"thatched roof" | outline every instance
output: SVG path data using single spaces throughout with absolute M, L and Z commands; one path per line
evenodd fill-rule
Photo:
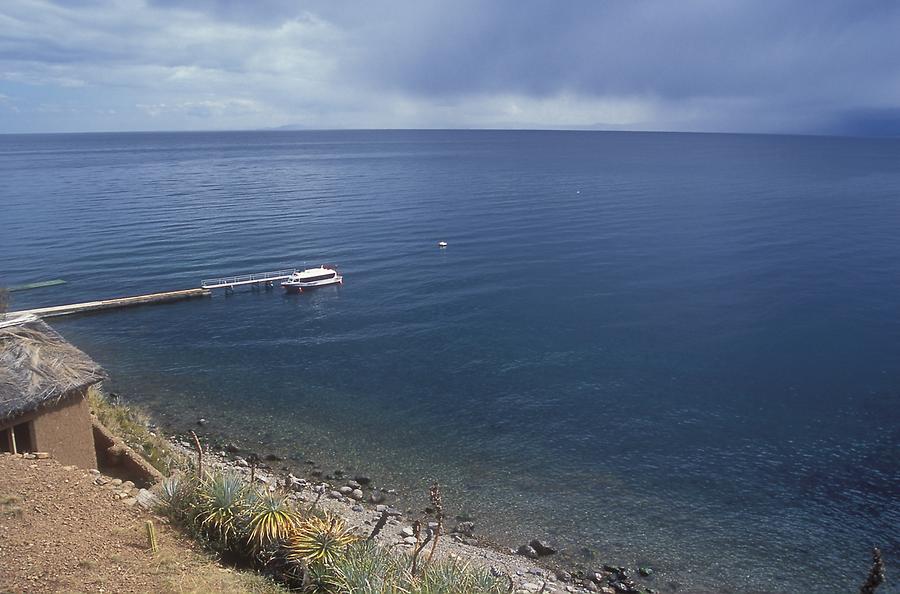
M 89 386 L 106 378 L 106 374 L 102 368 L 42 321 L 33 318 L 22 323 L 0 326 L 0 422 L 58 402 L 73 391 Z

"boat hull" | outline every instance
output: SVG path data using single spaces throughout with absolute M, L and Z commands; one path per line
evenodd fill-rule
M 342 284 L 342 276 L 337 275 L 333 278 L 318 281 L 306 282 L 298 282 L 286 281 L 282 282 L 282 287 L 289 293 L 297 293 L 325 286 L 336 284 Z

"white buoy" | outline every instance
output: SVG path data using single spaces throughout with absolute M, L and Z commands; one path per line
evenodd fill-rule
M 441 241 L 437 243 L 440 248 L 446 248 L 448 245 L 449 244 L 445 241 Z

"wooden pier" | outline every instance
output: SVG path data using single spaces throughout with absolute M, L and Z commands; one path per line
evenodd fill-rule
M 284 280 L 291 276 L 296 270 L 294 269 L 286 269 L 284 270 L 256 273 L 211 279 L 204 279 L 201 283 L 201 288 L 208 290 L 222 288 L 230 290 L 237 286 L 251 285 L 272 287 L 276 281 Z
M 212 293 L 207 288 L 196 288 L 192 289 L 155 293 L 135 296 L 48 307 L 8 312 L 7 317 L 32 315 L 41 318 L 83 313 L 101 310 L 178 301 L 200 297 L 208 296 Z
M 42 318 L 84 313 L 109 309 L 178 301 L 211 295 L 213 289 L 225 289 L 226 293 L 232 292 L 235 287 L 248 285 L 255 289 L 261 287 L 270 288 L 274 287 L 275 282 L 287 279 L 296 271 L 294 268 L 274 271 L 248 274 L 201 280 L 201 288 L 154 293 L 142 295 L 39 308 L 9 312 L 6 317 L 7 321 L 20 320 L 32 317 Z M 35 284 L 35 286 L 51 286 L 65 282 L 55 280 Z

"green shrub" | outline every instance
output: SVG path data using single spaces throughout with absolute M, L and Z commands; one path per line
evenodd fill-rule
M 197 512 L 193 520 L 214 544 L 218 543 L 224 548 L 234 547 L 240 540 L 245 527 L 243 522 L 247 515 L 248 492 L 243 477 L 235 473 L 214 471 L 209 473 L 200 483 L 197 496 Z
M 481 568 L 475 568 L 466 563 L 454 560 L 443 560 L 426 564 L 422 572 L 410 585 L 409 594 L 499 594 L 508 592 L 508 582 L 492 576 L 489 571 Z
M 340 569 L 347 583 L 348 591 L 354 594 L 507 594 L 509 581 L 493 576 L 484 569 L 474 568 L 463 562 L 452 560 L 433 561 L 426 564 L 416 576 L 412 576 L 410 556 L 404 553 L 396 553 L 370 542 L 359 542 L 347 548 L 344 555 L 337 561 L 336 567 Z
M 408 591 L 401 588 L 401 584 L 408 584 L 410 576 L 404 574 L 409 571 L 408 564 L 398 555 L 390 553 L 386 548 L 376 545 L 370 541 L 362 541 L 354 544 L 347 548 L 345 553 L 336 565 L 341 571 L 348 586 L 348 590 L 354 594 L 399 594 Z
M 197 501 L 198 491 L 197 481 L 190 475 L 174 475 L 163 480 L 158 489 L 158 496 L 160 500 L 161 511 L 172 519 L 182 525 L 186 525 L 190 523 L 198 511 Z
M 291 507 L 285 494 L 265 492 L 257 494 L 250 499 L 248 529 L 248 546 L 256 553 L 270 548 L 287 539 L 292 532 L 298 528 L 301 523 L 301 517 L 298 511 Z
M 254 490 L 248 486 L 244 477 L 236 473 L 215 471 L 209 473 L 201 480 L 189 473 L 167 479 L 158 488 L 162 511 L 215 550 L 235 554 L 249 565 L 259 569 L 290 588 L 309 594 L 506 594 L 510 582 L 491 575 L 488 571 L 454 560 L 432 560 L 420 564 L 414 576 L 412 568 L 412 556 L 405 552 L 397 552 L 368 541 L 362 541 L 348 529 L 340 518 L 318 510 L 301 511 L 294 507 L 285 494 Z
M 334 566 L 321 563 L 316 563 L 306 566 L 304 578 L 301 590 L 304 594 L 339 594 L 351 591 L 340 569 Z
M 311 517 L 300 523 L 289 536 L 284 546 L 287 561 L 302 562 L 311 566 L 320 564 L 325 565 L 333 565 L 345 552 L 348 546 L 358 539 L 345 526 L 343 520 L 336 516 L 327 514 L 323 517 Z

